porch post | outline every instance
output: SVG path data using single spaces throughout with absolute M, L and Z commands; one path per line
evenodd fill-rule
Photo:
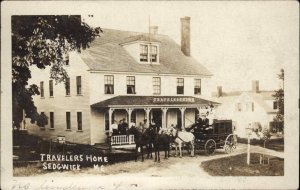
M 163 114 L 162 117 L 162 128 L 167 128 L 167 112 L 168 108 L 161 108 Z
M 199 118 L 201 114 L 201 107 L 197 107 L 198 112 L 199 116 L 195 118 L 199 119 Z M 195 120 L 195 124 L 197 121 L 198 120 Z
M 197 107 L 197 109 L 200 116 L 201 114 L 201 107 Z
M 131 122 L 131 116 L 133 109 L 131 108 L 127 108 L 126 110 L 128 114 L 128 126 Z
M 182 121 L 182 126 L 181 127 L 183 131 L 185 130 L 184 126 L 185 120 L 185 109 L 187 108 L 183 107 L 181 109 L 180 107 Z
M 114 111 L 114 109 L 110 108 L 109 109 L 109 132 L 112 132 L 112 127 L 111 126 L 113 121 L 112 120 L 112 115 Z
M 150 121 L 149 122 L 150 118 L 150 114 L 151 108 L 146 108 L 144 109 L 146 114 L 147 124 L 146 122 L 147 127 L 149 127 Z

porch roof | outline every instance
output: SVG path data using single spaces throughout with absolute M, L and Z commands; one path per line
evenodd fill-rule
M 198 107 L 202 106 L 219 105 L 220 103 L 204 99 L 191 96 L 118 96 L 111 98 L 91 105 L 91 107 L 97 108 L 114 107 L 121 106 L 119 107 L 129 106 L 127 107 L 152 106 L 165 106 L 165 107 L 178 105 L 185 106 L 191 106 Z

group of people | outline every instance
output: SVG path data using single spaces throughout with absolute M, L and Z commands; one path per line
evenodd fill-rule
M 125 119 L 124 117 L 123 119 L 119 121 L 119 124 L 117 124 L 117 121 L 114 121 L 111 127 L 112 127 L 112 135 L 126 135 L 127 132 L 129 128 L 130 127 L 134 125 L 135 125 L 135 124 L 131 122 L 131 123 L 128 124 Z
M 197 118 L 196 123 L 195 123 L 187 130 L 189 131 L 197 133 L 203 133 L 205 131 L 212 129 L 211 122 L 207 117 L 207 114 L 203 113 L 199 116 L 198 114 L 198 120 Z
M 132 127 L 136 127 L 138 131 L 144 133 L 147 128 L 148 128 L 147 119 L 145 119 L 136 126 L 136 125 L 132 120 L 129 124 L 127 123 L 125 118 L 121 119 L 117 125 L 117 121 L 114 121 L 112 125 L 112 135 L 126 135 L 128 130 Z M 195 123 L 190 127 L 185 130 L 197 133 L 202 133 L 205 131 L 212 129 L 211 122 L 212 124 L 212 120 L 211 120 L 206 117 L 210 115 L 209 114 L 201 113 L 201 115 L 198 114 L 198 118 L 196 119 L 196 123 Z M 181 131 L 181 128 L 175 127 L 174 124 L 166 128 L 161 128 L 161 126 L 157 125 L 154 120 L 151 120 L 150 124 L 148 125 L 151 127 L 155 127 L 157 132 L 164 133 L 166 133 L 171 128 L 176 128 Z

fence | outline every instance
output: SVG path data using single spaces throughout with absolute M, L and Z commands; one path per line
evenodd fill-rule
M 111 145 L 121 145 L 130 144 L 134 144 L 134 135 L 128 135 L 130 136 L 124 135 L 115 135 L 117 136 L 112 136 L 111 139 Z

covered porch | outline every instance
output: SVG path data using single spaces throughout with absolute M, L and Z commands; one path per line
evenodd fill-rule
M 151 121 L 163 128 L 173 125 L 184 130 L 188 126 L 195 123 L 198 114 L 211 112 L 215 106 L 219 105 L 219 103 L 191 96 L 117 96 L 92 105 L 92 109 L 101 109 L 104 115 L 105 125 L 105 130 L 108 136 L 109 144 L 113 147 L 126 146 L 130 146 L 134 145 L 134 137 L 131 135 L 127 136 L 126 134 L 117 133 L 113 133 L 113 124 L 114 122 L 119 124 L 125 120 L 129 127 L 140 125 L 146 119 L 146 126 L 149 126 Z

